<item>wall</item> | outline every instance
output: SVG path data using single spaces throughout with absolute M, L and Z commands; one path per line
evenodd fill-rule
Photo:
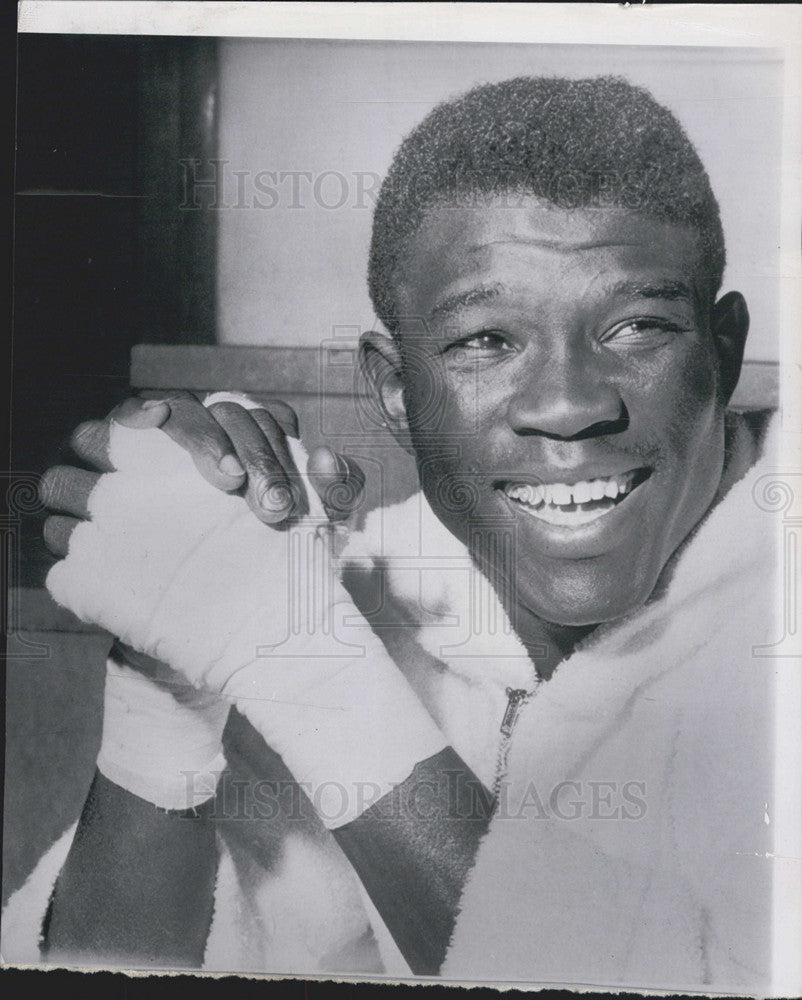
M 737 288 L 748 297 L 753 321 L 749 358 L 776 360 L 779 328 L 778 281 L 781 61 L 769 50 L 348 42 L 228 39 L 221 44 L 219 204 L 218 327 L 221 342 L 313 346 L 335 334 L 346 336 L 375 323 L 365 284 L 374 178 L 384 176 L 397 143 L 435 103 L 476 83 L 538 73 L 580 76 L 615 72 L 644 85 L 677 113 L 707 166 L 721 207 L 729 257 L 724 289 Z

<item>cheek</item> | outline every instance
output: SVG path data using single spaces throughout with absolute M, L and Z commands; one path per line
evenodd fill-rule
M 411 431 L 420 435 L 436 433 L 446 439 L 461 440 L 476 434 L 485 423 L 486 391 L 482 393 L 482 382 L 479 369 L 458 374 L 443 371 L 436 358 L 423 358 L 419 363 L 415 377 L 406 380 L 405 401 L 407 416 Z
M 488 502 L 488 482 L 493 479 L 492 471 L 495 466 L 494 435 L 477 431 L 476 411 L 464 402 L 464 397 L 444 391 L 436 408 L 418 396 L 416 409 L 408 411 L 411 435 L 422 489 L 436 515 L 462 541 L 466 542 L 471 523 L 482 516 Z
M 421 487 L 435 513 L 464 542 L 470 520 L 478 515 L 481 507 L 486 465 L 485 458 L 476 451 L 475 435 L 461 437 L 439 434 L 435 440 L 425 438 L 418 440 L 413 438 Z
M 717 360 L 712 346 L 707 337 L 683 357 L 676 373 L 677 395 L 682 401 L 683 408 L 699 411 L 705 411 L 715 406 L 718 397 Z
M 650 365 L 636 369 L 625 382 L 622 394 L 636 429 L 653 441 L 677 445 L 695 440 L 699 434 L 709 433 L 718 411 L 715 357 L 711 348 L 701 338 L 683 350 L 653 359 Z

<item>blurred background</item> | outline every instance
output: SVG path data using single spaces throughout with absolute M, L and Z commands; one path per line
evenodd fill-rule
M 378 186 L 402 137 L 437 102 L 481 82 L 523 74 L 590 75 L 615 72 L 646 86 L 678 115 L 707 166 L 721 207 L 729 258 L 724 286 L 745 293 L 753 316 L 743 403 L 768 401 L 775 387 L 780 321 L 778 297 L 782 62 L 771 51 L 746 49 L 307 41 L 27 34 L 18 39 L 18 74 L 12 430 L 13 501 L 7 532 L 9 580 L 3 900 L 19 886 L 45 847 L 77 816 L 92 774 L 99 738 L 104 656 L 110 640 L 53 606 L 42 586 L 51 561 L 40 540 L 43 515 L 34 499 L 35 478 L 53 463 L 75 461 L 65 446 L 70 432 L 83 419 L 102 416 L 132 390 L 239 388 L 295 404 L 307 445 L 327 440 L 360 460 L 368 473 L 368 506 L 408 495 L 415 486 L 414 468 L 369 413 L 353 363 L 358 334 L 375 323 L 365 279 L 372 209 Z

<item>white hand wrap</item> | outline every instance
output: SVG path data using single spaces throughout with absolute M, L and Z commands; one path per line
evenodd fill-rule
M 160 430 L 137 430 L 113 424 L 109 456 L 117 471 L 101 477 L 88 502 L 91 520 L 77 526 L 71 538 L 68 557 L 51 569 L 46 585 L 56 600 L 85 620 L 104 627 L 135 648 L 170 665 L 197 686 L 222 693 L 240 709 L 285 762 L 331 828 L 348 822 L 410 774 L 415 764 L 442 750 L 447 742 L 345 590 L 331 563 L 326 522 L 313 489 L 307 487 L 313 514 L 283 531 L 260 524 L 240 497 L 223 493 L 202 480 L 189 455 Z M 306 455 L 298 442 L 287 439 L 299 470 L 305 474 Z
M 102 774 L 119 786 L 163 809 L 182 810 L 196 807 L 214 796 L 220 774 L 226 765 L 221 741 L 230 706 L 218 695 L 154 679 L 110 657 L 107 662 L 102 740 L 97 766 Z

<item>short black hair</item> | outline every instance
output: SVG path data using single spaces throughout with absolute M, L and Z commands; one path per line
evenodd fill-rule
M 439 104 L 403 139 L 380 190 L 374 214 L 368 273 L 369 292 L 378 317 L 391 332 L 398 332 L 394 283 L 408 243 L 431 207 L 514 191 L 533 194 L 565 209 L 604 204 L 629 208 L 655 218 L 696 228 L 699 236 L 702 265 L 712 298 L 720 288 L 725 261 L 724 241 L 718 206 L 703 164 L 676 117 L 645 90 L 616 75 L 589 78 L 521 77 L 477 87 L 459 97 Z

